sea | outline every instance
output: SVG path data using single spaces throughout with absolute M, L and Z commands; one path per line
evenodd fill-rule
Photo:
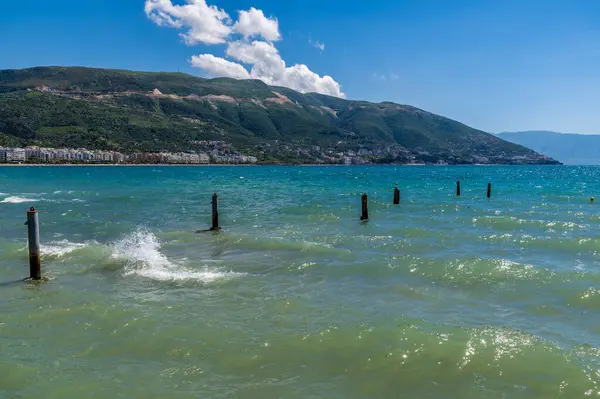
M 47 167 L 0 167 L 0 398 L 287 398 L 516 399 L 581 398 L 600 397 L 600 167 L 532 166 L 338 166 L 185 167 L 181 166 Z M 43 275 L 48 282 L 22 281 L 29 275 L 26 212 L 32 206 L 39 212 Z M 211 194 L 219 195 L 220 232 L 211 232 Z M 361 223 L 361 194 L 368 194 L 370 221 Z M 401 189 L 400 205 L 392 204 L 394 187 Z M 461 181 L 461 197 L 456 197 L 456 181 Z M 492 182 L 492 197 L 487 199 L 487 183 Z

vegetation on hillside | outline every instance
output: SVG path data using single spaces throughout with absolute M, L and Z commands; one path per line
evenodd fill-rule
M 269 86 L 257 80 L 204 79 L 180 73 L 154 73 L 69 67 L 40 67 L 22 70 L 0 70 L 0 145 L 36 145 L 52 147 L 79 147 L 127 152 L 144 151 L 192 151 L 196 149 L 194 143 L 201 140 L 223 140 L 251 152 L 267 143 L 279 148 L 284 144 L 297 148 L 332 148 L 338 150 L 378 149 L 388 146 L 402 147 L 426 159 L 468 163 L 482 157 L 495 161 L 523 157 L 548 163 L 532 151 L 457 122 L 410 106 L 387 103 L 376 104 L 360 101 L 350 101 L 317 94 L 302 94 L 286 88 Z M 278 154 L 276 150 L 256 153 L 265 160 L 302 160 L 303 155 Z

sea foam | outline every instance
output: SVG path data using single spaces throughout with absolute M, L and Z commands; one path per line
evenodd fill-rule
M 123 269 L 124 276 L 137 276 L 159 281 L 194 281 L 204 283 L 226 280 L 246 275 L 242 273 L 237 273 L 206 266 L 200 268 L 185 266 L 190 261 L 186 259 L 176 260 L 170 259 L 161 252 L 161 244 L 158 238 L 150 231 L 144 228 L 140 228 L 111 244 L 105 245 L 93 240 L 80 243 L 64 240 L 42 243 L 40 249 L 42 257 L 48 260 L 59 260 L 67 262 L 74 256 L 82 256 L 95 264 L 104 264 L 107 270 Z M 26 251 L 28 247 L 24 246 L 19 251 Z
M 112 258 L 125 261 L 125 267 L 124 274 L 128 276 L 139 276 L 160 281 L 183 281 L 188 280 L 209 283 L 214 281 L 232 278 L 244 274 L 216 270 L 205 267 L 201 270 L 187 268 L 179 262 L 170 259 L 161 252 L 161 244 L 158 238 L 150 231 L 144 228 L 140 228 L 113 244 L 112 249 L 113 249 Z
M 67 240 L 63 240 L 59 241 L 55 241 L 40 245 L 41 256 L 50 256 L 59 258 L 69 254 L 73 252 L 87 247 L 94 244 L 98 245 L 98 243 L 94 241 L 85 243 L 74 243 Z
M 0 203 L 9 203 L 14 204 L 32 202 L 36 202 L 37 200 L 29 198 L 14 196 L 10 196 L 0 201 Z

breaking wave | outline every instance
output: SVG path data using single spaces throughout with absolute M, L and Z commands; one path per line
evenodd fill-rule
M 186 260 L 176 260 L 170 259 L 161 252 L 161 244 L 158 238 L 149 230 L 140 228 L 111 244 L 105 245 L 92 240 L 82 243 L 71 242 L 67 240 L 53 241 L 41 244 L 41 257 L 47 261 L 59 261 L 66 264 L 84 264 L 84 271 L 101 269 L 114 271 L 121 270 L 125 276 L 138 276 L 159 281 L 193 281 L 207 283 L 234 278 L 245 275 L 244 273 L 237 273 L 206 266 L 199 268 Z M 27 252 L 27 246 L 19 248 L 18 252 Z
M 140 228 L 112 245 L 112 260 L 124 261 L 124 274 L 128 276 L 135 275 L 159 281 L 182 281 L 189 280 L 207 283 L 231 278 L 243 275 L 243 274 L 226 271 L 222 271 L 205 267 L 201 270 L 186 267 L 182 262 L 171 260 L 161 252 L 161 244 L 158 238 L 149 230 Z
M 92 241 L 85 243 L 73 243 L 67 240 L 63 240 L 59 241 L 55 241 L 40 245 L 41 257 L 48 257 L 59 258 L 79 250 L 89 247 L 93 245 L 99 245 L 96 241 Z
M 14 196 L 10 196 L 0 201 L 0 203 L 8 203 L 15 204 L 31 202 L 35 202 L 38 200 L 29 198 Z

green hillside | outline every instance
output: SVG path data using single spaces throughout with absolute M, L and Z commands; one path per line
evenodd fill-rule
M 405 161 L 411 157 L 416 161 L 460 163 L 554 163 L 532 151 L 452 120 L 406 105 L 345 100 L 312 93 L 302 94 L 286 88 L 269 86 L 257 80 L 204 79 L 180 73 L 153 73 L 71 67 L 39 67 L 23 70 L 0 70 L 0 146 L 23 146 L 27 145 L 114 150 L 125 152 L 148 151 L 194 151 L 199 140 L 219 140 L 232 143 L 237 149 L 256 155 L 263 161 L 310 162 L 316 147 L 336 151 L 377 151 L 380 155 L 384 149 L 394 148 L 389 157 L 379 157 L 380 161 Z

